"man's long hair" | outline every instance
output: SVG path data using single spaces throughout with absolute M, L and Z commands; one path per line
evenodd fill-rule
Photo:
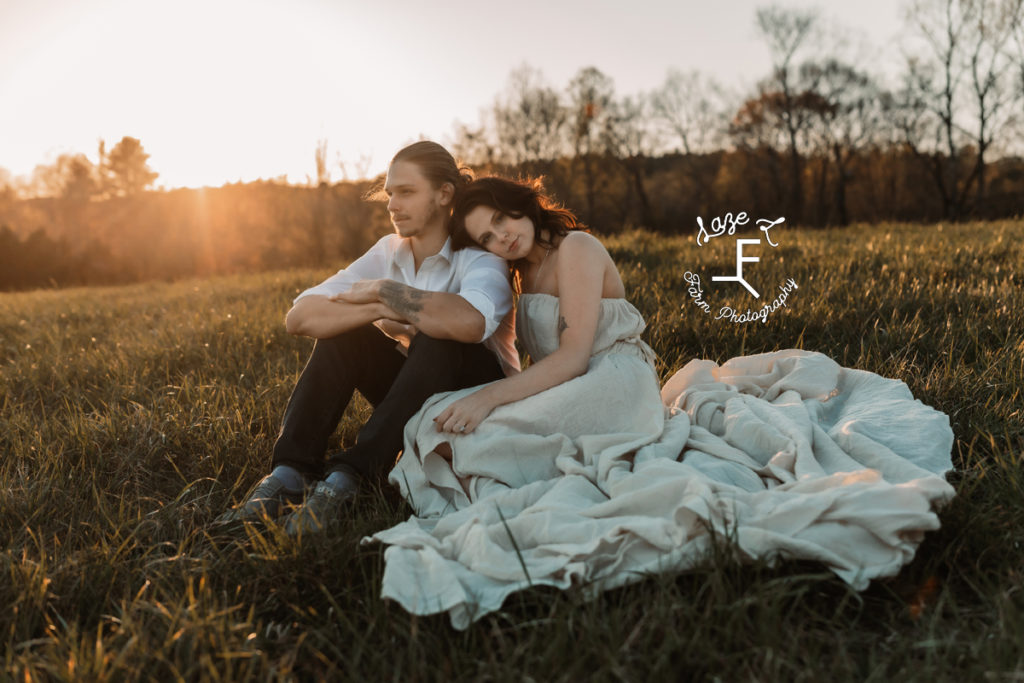
M 390 163 L 402 161 L 416 164 L 435 190 L 440 188 L 446 183 L 452 184 L 456 194 L 473 179 L 472 171 L 468 167 L 459 164 L 448 150 L 439 144 L 431 141 L 423 140 L 407 146 L 395 154 Z M 383 179 L 363 197 L 372 201 L 382 201 L 388 198 L 384 190 L 384 183 Z

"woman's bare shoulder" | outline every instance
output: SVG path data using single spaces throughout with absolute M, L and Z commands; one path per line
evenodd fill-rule
M 589 233 L 582 231 L 574 230 L 565 235 L 559 244 L 559 250 L 562 254 L 574 256 L 593 255 L 607 254 L 607 251 L 599 239 Z

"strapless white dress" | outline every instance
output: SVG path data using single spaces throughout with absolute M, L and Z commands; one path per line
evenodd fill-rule
M 859 590 L 874 578 L 892 575 L 910 561 L 925 532 L 939 527 L 935 510 L 954 495 L 944 476 L 951 467 L 952 434 L 947 416 L 915 400 L 904 383 L 863 371 L 842 368 L 823 354 L 792 350 L 735 358 L 723 364 L 692 360 L 659 390 L 651 349 L 639 338 L 645 326 L 642 315 L 625 299 L 604 299 L 589 370 L 581 376 L 523 400 L 497 408 L 472 434 L 438 434 L 431 419 L 474 388 L 432 396 L 405 428 L 405 451 L 389 477 L 413 507 L 415 516 L 366 540 L 388 543 L 382 593 L 416 615 L 448 611 L 453 627 L 462 628 L 499 607 L 509 594 L 532 585 L 580 586 L 597 591 L 633 582 L 652 572 L 679 572 L 701 561 L 714 543 L 727 538 L 740 558 L 818 560 Z M 526 294 L 519 301 L 517 333 L 532 359 L 538 360 L 557 349 L 558 298 L 543 294 Z

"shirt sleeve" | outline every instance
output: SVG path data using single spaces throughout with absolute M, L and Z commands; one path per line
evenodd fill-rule
M 339 271 L 321 283 L 302 292 L 293 300 L 293 304 L 306 296 L 314 295 L 329 296 L 349 291 L 355 283 L 365 279 L 378 279 L 387 277 L 390 258 L 390 254 L 393 249 L 392 241 L 397 235 L 391 234 L 382 238 L 365 253 L 353 262 L 346 268 Z
M 509 268 L 505 260 L 493 254 L 474 248 L 466 248 L 459 254 L 465 258 L 458 294 L 466 300 L 479 312 L 483 315 L 485 322 L 485 331 L 480 341 L 485 341 L 493 334 L 513 305 Z

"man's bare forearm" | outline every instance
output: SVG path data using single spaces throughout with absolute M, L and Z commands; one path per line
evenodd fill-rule
M 411 323 L 418 326 L 420 322 L 420 317 L 427 299 L 435 292 L 429 292 L 408 286 L 393 280 L 386 280 L 380 285 L 379 295 L 380 301 Z
M 485 331 L 485 322 L 483 316 L 465 299 L 457 294 L 422 290 L 391 280 L 385 280 L 380 285 L 378 296 L 380 301 L 395 313 L 429 336 L 441 339 L 451 339 L 471 343 L 480 341 Z
M 299 300 L 288 313 L 286 317 L 286 329 L 290 334 L 312 337 L 318 339 L 329 338 L 358 327 L 372 323 L 388 315 L 387 307 L 378 303 L 355 304 L 347 302 L 333 301 L 321 296 L 310 296 Z

